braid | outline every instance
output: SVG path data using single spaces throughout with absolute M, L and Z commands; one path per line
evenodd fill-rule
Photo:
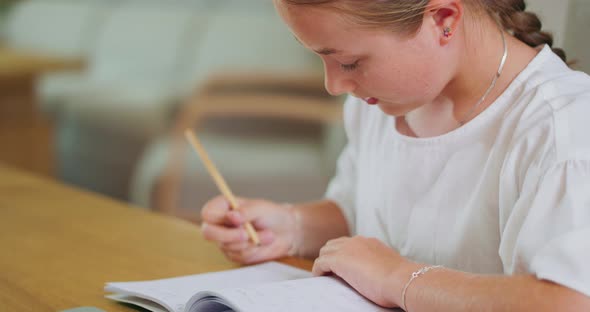
M 517 38 L 531 47 L 536 47 L 543 44 L 548 44 L 559 57 L 565 62 L 567 62 L 566 52 L 559 48 L 553 48 L 553 35 L 542 30 L 542 24 L 538 16 L 534 13 L 526 11 L 526 4 L 524 0 L 486 0 L 486 6 L 494 13 L 498 16 L 503 26 Z

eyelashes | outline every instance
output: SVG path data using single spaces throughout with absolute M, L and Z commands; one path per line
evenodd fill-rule
M 357 61 L 351 64 L 341 64 L 340 66 L 342 70 L 342 71 L 346 72 L 350 72 L 356 70 L 358 67 L 359 61 Z

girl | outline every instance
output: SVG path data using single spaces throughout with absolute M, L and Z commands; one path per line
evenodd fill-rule
M 551 49 L 551 36 L 541 31 L 541 24 L 535 15 L 526 11 L 523 0 L 274 0 L 278 11 L 301 44 L 320 55 L 325 65 L 326 87 L 332 95 L 349 94 L 344 117 L 349 143 L 339 159 L 338 171 L 322 201 L 293 205 L 242 199 L 239 212 L 230 211 L 226 200 L 216 197 L 202 209 L 204 237 L 217 243 L 230 259 L 247 264 L 293 255 L 315 258 L 313 274 L 335 273 L 370 300 L 384 307 L 400 307 L 409 311 L 590 311 L 590 122 L 590 77 L 567 68 L 563 51 Z M 241 224 L 252 222 L 263 244 L 251 245 Z

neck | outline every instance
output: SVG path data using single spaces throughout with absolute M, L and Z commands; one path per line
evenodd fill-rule
M 499 70 L 505 51 L 505 43 L 508 51 L 506 62 L 512 64 L 513 43 L 509 34 L 503 32 L 498 24 L 490 19 L 481 26 L 463 34 L 465 38 L 463 59 L 455 76 L 446 87 L 441 96 L 451 99 L 453 106 L 453 115 L 458 127 L 472 119 L 488 107 L 504 90 L 513 78 L 508 76 L 502 69 L 502 73 L 496 82 L 496 86 L 491 86 Z M 492 87 L 490 93 L 482 103 L 475 107 L 485 94 Z
M 497 72 L 504 53 L 504 46 L 499 26 L 490 19 L 479 27 L 472 28 L 467 32 L 459 33 L 460 37 L 456 38 L 454 44 L 462 44 L 459 65 L 454 76 L 447 85 L 443 91 L 433 102 L 413 111 L 400 120 L 402 125 L 401 129 L 407 128 L 406 134 L 419 137 L 430 137 L 444 134 L 453 130 L 470 121 L 491 105 L 505 90 L 512 81 L 528 64 L 536 55 L 537 51 L 506 33 L 504 34 L 508 50 L 508 57 L 504 68 L 494 87 L 483 101 L 474 109 L 476 105 L 489 88 Z

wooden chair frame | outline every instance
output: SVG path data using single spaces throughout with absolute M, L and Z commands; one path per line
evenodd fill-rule
M 342 107 L 340 99 L 329 95 L 324 88 L 322 75 L 305 73 L 288 75 L 268 73 L 252 75 L 252 73 L 220 73 L 213 76 L 187 100 L 186 104 L 180 109 L 171 131 L 171 137 L 172 147 L 163 173 L 157 180 L 151 197 L 152 209 L 167 214 L 175 215 L 195 222 L 201 219 L 189 211 L 176 206 L 186 162 L 186 145 L 183 134 L 186 129 L 198 127 L 206 119 L 218 117 L 229 118 L 262 118 L 319 123 L 326 125 L 340 123 L 342 119 Z

